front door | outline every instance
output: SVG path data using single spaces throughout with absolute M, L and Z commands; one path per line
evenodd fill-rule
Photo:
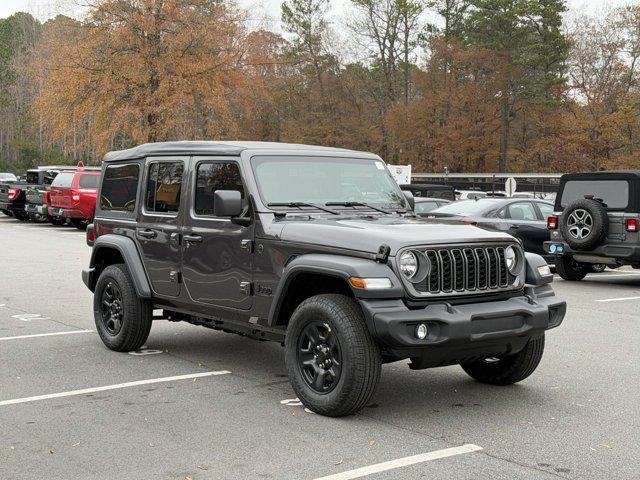
M 214 191 L 219 190 L 236 190 L 242 192 L 243 202 L 247 203 L 239 163 L 233 160 L 194 158 L 191 173 L 191 204 L 184 227 L 182 265 L 182 269 L 185 287 L 192 300 L 201 303 L 247 310 L 252 306 L 252 256 L 254 228 L 252 224 L 245 226 L 238 225 L 229 218 L 222 218 L 214 216 Z
M 143 258 L 143 262 L 153 290 L 159 296 L 177 297 L 180 292 L 180 267 L 181 255 L 180 236 L 181 206 L 184 202 L 183 193 L 185 158 L 171 157 L 158 159 L 151 158 L 147 161 L 144 181 L 142 206 L 136 230 L 136 240 Z

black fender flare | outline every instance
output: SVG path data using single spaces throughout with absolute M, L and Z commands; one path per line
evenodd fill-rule
M 151 298 L 152 294 L 150 283 L 148 278 L 141 258 L 134 240 L 122 235 L 106 234 L 98 237 L 95 242 L 93 248 L 90 263 L 90 271 L 95 269 L 96 258 L 101 250 L 108 249 L 117 250 L 121 255 L 127 267 L 138 296 L 142 298 Z M 91 281 L 93 288 L 98 279 L 94 277 Z
M 378 262 L 372 259 L 353 257 L 345 255 L 325 254 L 306 254 L 294 258 L 285 267 L 276 290 L 270 310 L 268 319 L 269 325 L 274 325 L 277 321 L 285 297 L 290 286 L 298 275 L 306 273 L 314 273 L 335 277 L 346 282 L 356 299 L 381 299 L 400 298 L 404 296 L 405 292 L 401 282 L 389 264 Z M 349 277 L 372 278 L 390 278 L 392 285 L 390 289 L 369 291 L 353 287 L 349 282 Z

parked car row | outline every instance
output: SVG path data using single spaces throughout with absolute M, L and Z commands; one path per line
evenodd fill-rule
M 54 225 L 63 225 L 68 222 L 83 231 L 94 216 L 97 192 L 101 170 L 95 167 L 85 167 L 81 161 L 77 166 L 42 166 L 28 170 L 25 181 L 18 181 L 15 176 L 0 179 L 0 210 L 4 215 L 12 216 L 21 221 L 48 222 Z

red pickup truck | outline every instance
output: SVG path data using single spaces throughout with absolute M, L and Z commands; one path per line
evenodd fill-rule
M 84 230 L 94 217 L 97 193 L 101 173 L 100 169 L 93 169 L 85 167 L 80 164 L 76 172 L 60 172 L 53 181 L 47 196 L 49 215 L 53 217 L 63 217 L 69 220 L 76 228 Z

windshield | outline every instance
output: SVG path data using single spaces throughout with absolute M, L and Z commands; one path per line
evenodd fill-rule
M 440 213 L 456 215 L 479 215 L 486 211 L 503 204 L 503 200 L 493 199 L 486 199 L 482 200 L 463 200 L 443 206 L 433 211 L 433 213 Z
M 371 159 L 312 157 L 289 157 L 263 156 L 252 158 L 252 166 L 262 199 L 265 204 L 300 202 L 323 204 L 334 202 L 353 202 L 366 203 L 380 207 L 395 208 L 405 208 L 404 196 L 382 162 Z

